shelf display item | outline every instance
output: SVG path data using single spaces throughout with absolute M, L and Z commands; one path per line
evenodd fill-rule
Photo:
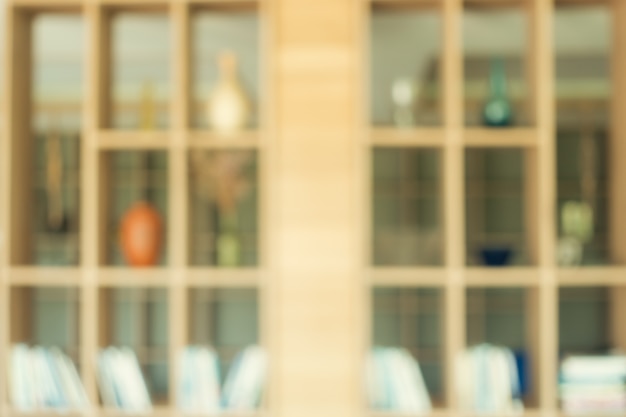
M 414 112 L 415 108 L 416 90 L 416 84 L 409 78 L 397 78 L 392 85 L 393 115 L 394 124 L 398 127 L 411 127 L 415 125 L 415 116 Z
M 120 235 L 120 241 L 124 256 L 129 265 L 137 267 L 144 267 L 156 265 L 160 256 L 163 237 L 163 223 L 160 215 L 156 209 L 150 204 L 144 201 L 140 201 L 132 206 L 125 214 L 121 222 Z
M 583 256 L 583 245 L 591 239 L 593 235 L 594 224 L 593 215 L 593 209 L 588 203 L 579 201 L 568 201 L 563 206 L 561 210 L 561 217 L 562 235 L 558 243 L 558 260 L 560 265 L 565 266 L 574 266 L 581 264 Z
M 241 249 L 239 238 L 238 205 L 241 200 L 247 196 L 250 191 L 251 185 L 245 173 L 245 167 L 250 163 L 251 154 L 244 152 L 222 152 L 216 153 L 194 152 L 191 157 L 196 177 L 197 193 L 217 209 L 217 229 L 218 235 L 216 244 L 217 258 L 217 266 L 232 267 L 240 265 Z
M 235 411 L 253 411 L 258 409 L 265 389 L 267 374 L 267 355 L 264 349 L 256 345 L 251 345 L 238 353 L 230 370 L 225 379 L 222 392 L 221 403 L 224 410 Z
M 135 352 L 129 348 L 108 347 L 100 352 L 97 359 L 99 388 L 103 403 L 108 408 L 133 413 L 150 413 L 152 409 L 151 398 Z
M 221 389 L 220 384 L 220 368 L 219 359 L 214 349 L 210 347 L 200 346 L 188 346 L 181 352 L 180 359 L 180 380 L 178 400 L 178 408 L 187 413 L 204 414 L 210 414 L 220 412 L 220 407 Z
M 249 100 L 241 84 L 238 74 L 238 65 L 236 56 L 233 52 L 227 51 L 221 53 L 218 58 L 219 75 L 219 79 L 211 94 L 207 107 L 208 122 L 211 128 L 222 133 L 230 133 L 235 132 L 244 128 L 248 125 L 251 115 L 251 108 Z
M 10 394 L 13 406 L 18 412 L 32 412 L 36 410 L 49 410 L 59 412 L 86 410 L 90 407 L 90 402 L 74 362 L 58 348 L 31 347 L 24 344 L 17 344 L 12 347 L 10 354 L 10 366 L 8 370 L 10 385 Z
M 559 383 L 560 396 L 564 412 L 568 415 L 623 415 L 626 411 L 626 357 L 622 355 L 608 355 L 604 356 L 571 356 L 566 358 L 561 365 Z
M 521 400 L 520 372 L 513 352 L 507 348 L 485 344 L 481 344 L 468 349 L 457 358 L 456 369 L 456 385 L 459 407 L 462 411 L 474 413 L 498 413 L 502 415 L 522 414 L 524 406 Z
M 489 77 L 489 97 L 483 108 L 483 121 L 486 126 L 495 127 L 505 127 L 511 125 L 513 117 L 511 104 L 508 95 L 506 74 L 504 61 L 500 58 L 492 59 Z
M 387 347 L 375 347 L 368 357 L 367 370 L 367 391 L 370 405 L 372 409 L 404 413 L 415 413 L 425 415 L 429 414 L 432 409 L 431 400 L 418 362 L 405 348 Z
M 46 143 L 46 193 L 47 199 L 46 222 L 46 227 L 50 232 L 57 233 L 63 233 L 67 232 L 69 225 L 63 202 L 62 183 L 64 174 L 61 141 L 60 135 L 56 128 L 52 128 L 48 136 Z
M 485 265 L 490 266 L 504 266 L 509 263 L 513 253 L 512 249 L 508 247 L 502 246 L 489 246 L 481 249 L 480 254 L 483 261 Z

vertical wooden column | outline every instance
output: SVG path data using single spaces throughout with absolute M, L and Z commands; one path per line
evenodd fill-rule
M 4 201 L 9 201 L 11 194 L 11 161 L 12 145 L 11 140 L 12 134 L 11 117 L 12 102 L 11 98 L 12 90 L 12 78 L 14 71 L 13 65 L 14 61 L 14 35 L 15 20 L 11 9 L 9 5 L 5 8 L 4 35 L 4 45 L 2 61 L 4 65 L 3 70 L 2 107 L 4 111 L 2 115 L 2 145 L 0 149 L 2 180 L 1 190 Z M 9 295 L 9 268 L 11 257 L 10 252 L 11 228 L 11 205 L 4 203 L 0 213 L 1 217 L 0 230 L 2 234 L 0 238 L 0 358 L 8 358 L 10 342 L 9 337 L 10 316 Z M 0 412 L 4 415 L 9 414 L 8 403 L 9 403 L 7 378 L 0 378 Z
M 443 7 L 443 62 L 444 108 L 445 136 L 443 180 L 444 188 L 444 226 L 445 230 L 447 279 L 444 298 L 445 338 L 445 379 L 446 399 L 450 408 L 454 410 L 457 406 L 454 389 L 455 385 L 454 377 L 455 373 L 454 365 L 457 357 L 466 345 L 465 312 L 465 287 L 464 283 L 465 251 L 466 240 L 465 236 L 464 159 L 463 132 L 464 125 L 463 102 L 463 47 L 462 43 L 463 5 L 462 0 L 443 0 Z
M 96 364 L 99 345 L 98 340 L 100 324 L 105 318 L 99 317 L 98 270 L 102 250 L 100 208 L 104 191 L 100 186 L 103 176 L 100 167 L 101 160 L 98 148 L 98 133 L 106 111 L 106 102 L 102 99 L 106 94 L 109 68 L 108 55 L 108 25 L 99 1 L 93 0 L 85 5 L 84 14 L 86 32 L 85 59 L 84 106 L 81 151 L 81 177 L 80 226 L 81 264 L 83 275 L 80 302 L 80 313 L 81 375 L 92 404 L 98 405 L 98 394 L 96 380 Z
M 190 19 L 188 2 L 172 2 L 170 13 L 173 52 L 172 67 L 172 79 L 173 93 L 171 111 L 171 124 L 174 132 L 170 139 L 169 160 L 169 183 L 168 187 L 169 209 L 167 238 L 170 261 L 170 280 L 168 301 L 169 323 L 169 365 L 170 401 L 176 405 L 179 381 L 177 358 L 187 341 L 188 321 L 186 282 L 186 268 L 188 257 L 188 214 L 186 201 L 188 197 L 187 152 L 186 148 L 189 113 L 190 35 Z
M 555 108 L 554 91 L 553 6 L 553 0 L 533 0 L 530 10 L 530 29 L 532 33 L 530 45 L 532 65 L 535 112 L 531 120 L 535 121 L 538 133 L 538 142 L 536 159 L 537 209 L 536 225 L 538 245 L 537 259 L 540 272 L 539 294 L 535 302 L 529 304 L 529 308 L 534 308 L 538 310 L 541 323 L 539 327 L 537 357 L 540 373 L 536 378 L 539 395 L 538 402 L 545 415 L 554 415 L 557 411 L 557 407 L 558 327 L 558 295 L 556 253 L 556 228 L 555 217 L 556 199 Z
M 267 149 L 273 154 L 269 180 L 273 183 L 271 231 L 273 237 L 271 262 L 273 295 L 278 302 L 271 319 L 275 323 L 271 332 L 275 339 L 271 359 L 272 385 L 271 410 L 276 417 L 355 417 L 361 410 L 358 405 L 362 396 L 361 369 L 363 365 L 358 348 L 362 324 L 355 307 L 361 286 L 357 259 L 360 245 L 354 237 L 356 233 L 355 212 L 361 209 L 356 199 L 356 145 L 358 85 L 360 66 L 358 62 L 357 9 L 360 5 L 358 0 L 273 0 L 271 4 L 271 22 L 274 27 L 270 77 L 273 88 L 274 105 L 272 146 Z
M 621 264 L 626 264 L 626 215 L 626 193 L 623 182 L 626 177 L 626 165 L 624 161 L 626 157 L 626 121 L 624 117 L 624 111 L 626 107 L 626 66 L 626 4 L 622 1 L 612 1 L 611 5 L 613 20 L 611 28 L 613 32 L 612 41 L 611 69 L 612 83 L 611 120 L 609 150 L 610 186 L 609 187 L 609 221 L 610 227 L 609 232 L 611 256 L 611 262 Z
M 626 219 L 624 215 L 626 211 L 626 191 L 623 185 L 623 181 L 626 177 L 626 165 L 623 160 L 626 156 L 626 144 L 623 139 L 626 135 L 626 121 L 623 116 L 623 112 L 626 107 L 626 80 L 624 76 L 626 72 L 626 28 L 624 24 L 626 20 L 626 3 L 622 1 L 616 1 L 611 4 L 613 21 L 611 26 L 613 33 L 612 41 L 611 68 L 612 97 L 611 106 L 611 127 L 609 149 L 610 184 L 609 189 L 610 200 L 609 211 L 611 262 L 621 264 L 626 263 L 626 238 L 623 234 L 626 230 Z M 626 287 L 612 288 L 610 292 L 610 326 L 611 346 L 622 349 L 626 348 L 626 329 L 622 323 L 626 315 Z

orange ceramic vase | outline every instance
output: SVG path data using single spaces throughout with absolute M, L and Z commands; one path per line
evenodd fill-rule
M 126 212 L 121 222 L 120 237 L 122 250 L 128 264 L 132 266 L 139 267 L 153 266 L 158 262 L 163 238 L 162 223 L 161 217 L 155 208 L 148 203 L 143 201 L 135 204 Z

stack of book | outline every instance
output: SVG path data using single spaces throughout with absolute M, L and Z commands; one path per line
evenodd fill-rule
M 369 402 L 371 409 L 419 414 L 428 414 L 432 408 L 431 401 L 418 363 L 406 349 L 390 347 L 375 347 L 368 357 L 367 370 L 367 389 Z
M 180 361 L 180 380 L 178 400 L 178 408 L 187 413 L 202 414 L 214 413 L 223 410 L 250 411 L 257 409 L 260 403 L 265 383 L 267 370 L 267 358 L 265 353 L 259 346 L 250 346 L 246 348 L 237 355 L 226 378 L 222 389 L 220 385 L 219 360 L 214 350 L 210 347 L 190 346 L 182 351 Z
M 71 410 L 81 410 L 89 407 L 89 401 L 83 385 L 75 366 L 71 359 L 56 348 L 30 347 L 23 344 L 13 346 L 11 353 L 11 366 L 9 372 L 10 387 L 12 403 L 17 411 L 54 410 L 60 411 Z
M 110 347 L 101 351 L 98 358 L 98 381 L 102 400 L 105 407 L 132 412 L 149 412 L 152 408 L 151 400 L 135 353 L 129 348 L 122 348 Z
M 462 411 L 473 413 L 496 413 L 504 415 L 519 414 L 523 411 L 523 404 L 521 400 L 520 374 L 515 357 L 510 349 L 486 344 L 482 344 L 468 349 L 457 358 L 456 375 L 457 394 L 459 406 Z
M 563 409 L 566 413 L 571 415 L 592 413 L 597 414 L 618 414 L 623 415 L 626 411 L 626 356 L 616 355 L 608 355 L 604 356 L 576 356 L 568 357 L 562 362 L 560 376 L 560 391 Z

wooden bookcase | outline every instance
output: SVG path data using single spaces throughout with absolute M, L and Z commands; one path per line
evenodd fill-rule
M 33 335 L 33 302 L 64 302 L 74 314 L 67 349 L 75 358 L 94 407 L 86 415 L 116 415 L 99 406 L 94 359 L 99 348 L 120 341 L 115 336 L 115 312 L 127 297 L 142 304 L 165 302 L 162 347 L 144 346 L 143 355 L 167 362 L 167 391 L 153 415 L 176 416 L 177 357 L 184 344 L 213 342 L 210 328 L 197 329 L 204 311 L 229 300 L 256 300 L 258 341 L 269 351 L 270 376 L 263 408 L 257 413 L 285 417 L 382 415 L 367 409 L 363 388 L 365 354 L 374 343 L 398 343 L 423 357 L 429 374 L 437 375 L 434 416 L 462 416 L 454 397 L 454 358 L 470 344 L 480 341 L 508 342 L 527 351 L 532 381 L 525 403 L 527 416 L 558 416 L 557 376 L 559 352 L 608 346 L 626 348 L 626 333 L 620 326 L 626 303 L 626 191 L 620 182 L 626 178 L 623 110 L 626 93 L 626 5 L 616 0 L 119 0 L 7 0 L 6 10 L 2 167 L 2 229 L 5 235 L 0 266 L 0 358 L 7 358 L 12 342 L 39 342 Z M 604 129 L 611 150 L 604 155 L 607 167 L 605 226 L 598 248 L 604 264 L 565 269 L 557 264 L 559 182 L 558 113 L 563 100 L 559 99 L 554 30 L 558 8 L 602 6 L 612 22 L 608 72 L 611 86 L 598 108 L 611 116 Z M 75 262 L 70 266 L 39 265 L 33 259 L 32 219 L 37 208 L 30 187 L 38 168 L 32 162 L 36 140 L 31 140 L 33 16 L 62 13 L 80 16 L 83 22 L 81 120 L 77 143 L 80 172 L 72 186 L 79 190 Z M 258 18 L 258 113 L 255 127 L 227 139 L 205 128 L 200 117 L 202 94 L 194 75 L 194 20 L 198 13 L 254 13 Z M 200 221 L 194 221 L 189 151 L 252 150 L 256 163 L 257 217 L 255 261 L 239 269 L 210 266 L 198 249 Z M 112 21 L 119 13 L 159 16 L 168 24 L 167 93 L 159 104 L 160 130 L 136 131 L 116 124 L 116 103 Z M 402 130 L 372 114 L 372 108 L 388 99 L 389 85 L 377 89 L 372 80 L 378 70 L 375 40 L 376 16 L 387 13 L 428 15 L 431 37 L 381 45 L 390 49 L 427 43 L 434 53 L 428 123 Z M 514 12 L 523 22 L 522 51 L 510 61 L 522 79 L 522 99 L 515 103 L 524 121 L 510 129 L 487 129 L 470 120 L 483 97 L 464 93 L 475 68 L 480 79 L 482 60 L 466 53 L 463 22 L 470 13 Z M 161 180 L 152 194 L 165 203 L 167 256 L 155 268 L 135 269 L 120 265 L 114 248 L 116 196 L 116 155 L 159 153 L 150 166 Z M 484 200 L 487 160 L 498 160 L 504 154 L 519 168 L 511 178 L 518 207 L 517 249 L 524 259 L 504 268 L 489 268 L 472 258 L 485 232 L 468 211 L 467 193 Z M 378 236 L 376 196 L 377 157 L 399 161 L 392 195 L 403 222 L 436 224 L 432 260 L 391 260 L 375 252 Z M 517 333 L 509 339 L 492 330 L 486 316 L 510 313 Z M 582 316 L 594 345 L 569 336 L 566 314 Z M 0 415 L 19 415 L 11 408 L 5 376 L 0 379 Z M 428 165 L 413 182 L 402 177 L 422 161 Z M 424 216 L 413 219 L 406 201 L 426 209 Z M 392 324 L 399 330 L 391 335 L 379 329 Z M 589 303 L 586 316 L 578 307 L 581 298 Z M 424 333 L 416 321 L 438 330 Z M 53 287 L 46 296 L 35 291 Z M 471 206 L 483 211 L 485 202 Z
M 2 344 L 0 356 L 8 358 L 12 343 L 59 344 L 75 360 L 93 406 L 85 415 L 115 415 L 101 405 L 97 388 L 97 352 L 108 346 L 132 345 L 139 358 L 155 404 L 154 415 L 176 415 L 178 360 L 182 348 L 189 344 L 211 344 L 228 364 L 242 346 L 253 343 L 267 347 L 267 289 L 266 126 L 265 57 L 258 55 L 267 35 L 261 24 L 267 12 L 259 1 L 171 1 L 97 2 L 68 1 L 10 2 L 6 5 L 6 58 L 3 147 L 4 228 L 7 240 L 2 255 Z M 246 43 L 253 55 L 244 57 L 248 77 L 253 77 L 255 118 L 254 127 L 227 138 L 208 129 L 198 116 L 205 108 L 195 92 L 216 80 L 197 77 L 198 68 L 214 67 L 215 50 L 206 58 L 199 34 L 216 32 L 215 15 L 227 23 L 230 15 L 247 33 L 245 40 L 221 40 L 209 48 L 227 48 L 229 43 Z M 252 208 L 248 210 L 240 267 L 219 267 L 215 258 L 215 224 L 197 219 L 198 206 L 207 210 L 196 192 L 193 153 L 204 154 L 210 162 L 222 155 L 247 153 L 245 159 L 254 171 L 249 181 L 253 193 Z M 51 237 L 39 228 L 42 184 L 46 168 L 37 156 L 45 151 L 46 113 L 67 113 L 77 118 L 72 135 L 61 138 L 64 166 L 72 154 L 79 162 L 71 167 L 65 166 L 64 179 L 72 178 L 74 200 L 64 204 L 71 213 L 71 240 Z M 164 243 L 159 263 L 151 268 L 126 267 L 118 245 L 119 221 L 131 202 L 146 199 L 159 209 L 164 221 Z M 155 123 L 149 130 L 140 126 L 142 90 L 141 77 L 151 77 Z M 49 27 L 69 32 L 59 37 L 70 44 L 54 56 L 46 56 L 44 25 L 55 18 L 65 19 Z M 41 72 L 41 64 L 61 87 L 71 85 L 70 98 L 40 93 Z M 20 414 L 11 407 L 6 375 L 1 376 L 0 413 L 5 416 Z M 71 248 L 72 255 L 52 264 L 54 246 Z M 152 43 L 136 46 L 132 38 L 148 34 Z M 225 330 L 229 325 L 241 329 L 237 334 Z M 263 414 L 265 406 L 251 415 Z M 210 16 L 209 29 L 203 16 Z M 55 329 L 60 335 L 50 339 Z

